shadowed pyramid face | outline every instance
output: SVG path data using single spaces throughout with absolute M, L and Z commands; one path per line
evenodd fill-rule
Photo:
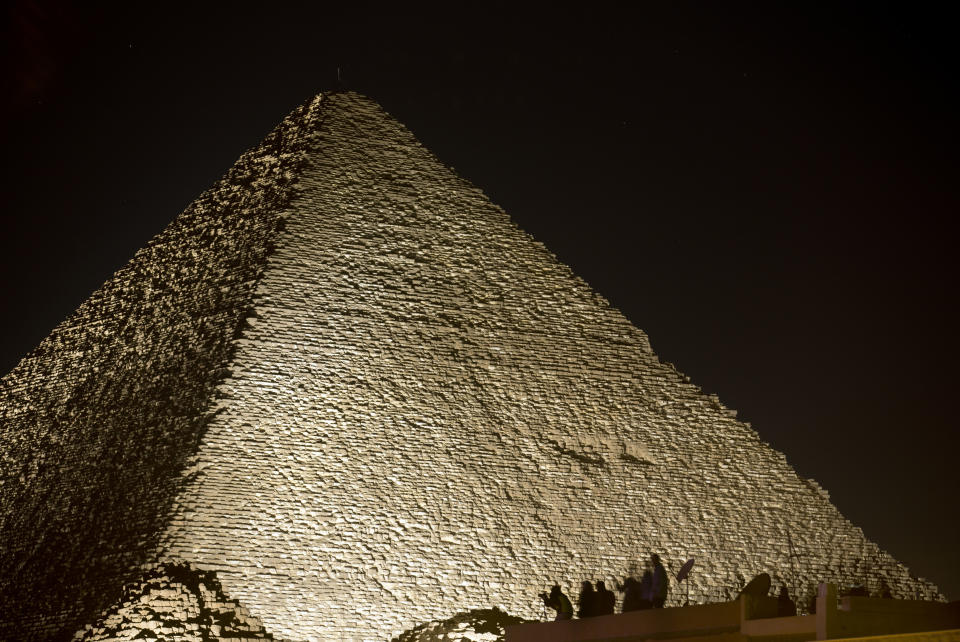
M 653 354 L 644 335 L 472 186 L 436 160 L 377 105 L 353 93 L 321 96 L 298 110 L 112 279 L 3 380 L 3 598 L 11 605 L 0 627 L 40 637 L 93 620 L 143 564 L 184 562 L 217 575 L 225 594 L 256 615 L 271 634 L 294 640 L 383 639 L 414 626 L 474 608 L 500 607 L 515 616 L 539 617 L 538 593 L 557 581 L 569 591 L 584 579 L 621 578 L 656 550 L 673 573 L 691 556 L 698 560 L 689 581 L 691 602 L 726 598 L 738 577 L 768 571 L 796 593 L 818 581 L 883 576 L 899 593 L 934 595 L 935 586 L 916 580 L 839 515 L 821 490 L 797 474 L 746 425 Z

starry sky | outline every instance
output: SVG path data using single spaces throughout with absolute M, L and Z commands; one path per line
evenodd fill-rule
M 317 3 L 268 3 L 254 11 L 215 2 L 142 7 L 13 0 L 2 8 L 2 175 L 0 179 L 0 370 L 4 373 L 297 105 L 337 83 L 371 97 L 412 130 L 439 158 L 477 186 L 649 335 L 654 351 L 734 410 L 799 471 L 826 488 L 841 512 L 886 550 L 954 599 L 960 598 L 960 577 L 955 372 L 958 356 L 953 220 L 957 212 L 957 61 L 952 10 L 869 4 L 651 2 L 634 9 L 590 3 L 577 9 L 490 3 L 470 8 L 348 8 Z

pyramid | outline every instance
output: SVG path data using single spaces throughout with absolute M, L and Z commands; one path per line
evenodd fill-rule
M 622 579 L 656 551 L 674 574 L 690 556 L 697 562 L 688 584 L 691 603 L 729 599 L 744 579 L 765 571 L 800 597 L 818 581 L 887 581 L 897 596 L 942 599 L 934 585 L 914 577 L 841 515 L 817 483 L 804 479 L 748 425 L 652 352 L 646 336 L 468 182 L 447 168 L 376 104 L 354 93 L 322 94 L 298 109 L 134 257 L 0 381 L 0 639 L 66 639 L 130 603 L 131 585 L 149 594 L 160 568 L 192 568 L 255 622 L 247 628 L 290 640 L 380 640 L 475 609 L 498 608 L 514 617 L 540 618 L 538 594 L 557 581 L 570 593 L 585 579 Z M 212 591 L 183 579 L 198 596 Z M 675 589 L 667 605 L 683 599 Z

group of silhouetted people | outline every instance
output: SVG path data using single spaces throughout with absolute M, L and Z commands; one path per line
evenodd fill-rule
M 626 579 L 623 586 L 624 598 L 621 612 L 626 612 L 654 608 L 663 608 L 669 588 L 669 577 L 657 554 L 652 554 L 646 565 L 646 568 L 639 583 L 633 576 Z
M 618 590 L 624 593 L 621 612 L 663 607 L 669 590 L 669 577 L 657 554 L 651 554 L 640 582 L 629 576 L 622 586 L 617 586 Z M 583 618 L 613 614 L 616 600 L 614 593 L 607 589 L 603 581 L 596 582 L 596 589 L 590 581 L 584 581 L 582 585 L 577 616 Z M 554 620 L 565 620 L 573 618 L 573 608 L 571 602 L 558 585 L 554 585 L 549 595 L 545 593 L 540 594 L 544 604 L 558 612 Z
M 615 588 L 624 594 L 621 613 L 654 608 L 663 608 L 669 589 L 669 577 L 657 554 L 651 554 L 643 574 L 639 581 L 632 577 L 627 577 L 623 584 Z M 596 582 L 596 587 L 589 581 L 584 581 L 581 586 L 577 616 L 583 618 L 614 614 L 616 597 L 613 592 L 607 589 L 603 581 Z M 545 593 L 540 594 L 545 605 L 557 611 L 555 620 L 571 620 L 574 613 L 572 604 L 559 585 L 554 585 L 549 595 Z M 771 586 L 771 579 L 768 573 L 760 573 L 748 583 L 738 574 L 742 587 L 739 595 L 768 596 Z M 781 585 L 777 599 L 777 616 L 784 617 L 797 615 L 797 607 L 786 587 Z M 892 599 L 892 591 L 885 579 L 880 578 L 879 590 L 875 597 Z M 850 587 L 843 595 L 870 596 L 865 585 L 857 584 Z M 813 614 L 816 610 L 816 593 L 807 604 L 807 612 Z M 691 558 L 678 575 L 679 581 L 684 579 L 693 561 Z
M 614 613 L 616 598 L 613 592 L 607 589 L 603 581 L 596 582 L 596 590 L 590 581 L 583 581 L 579 601 L 579 608 L 577 614 L 578 618 L 584 618 L 605 615 L 609 615 Z

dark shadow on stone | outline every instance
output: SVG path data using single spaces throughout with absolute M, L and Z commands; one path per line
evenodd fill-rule
M 512 616 L 496 608 L 491 609 L 477 609 L 456 615 L 448 619 L 440 621 L 434 621 L 422 624 L 393 638 L 391 642 L 447 642 L 472 639 L 466 636 L 473 633 L 478 634 L 487 633 L 497 635 L 499 641 L 504 639 L 506 626 L 525 623 L 530 621 L 518 617 Z

